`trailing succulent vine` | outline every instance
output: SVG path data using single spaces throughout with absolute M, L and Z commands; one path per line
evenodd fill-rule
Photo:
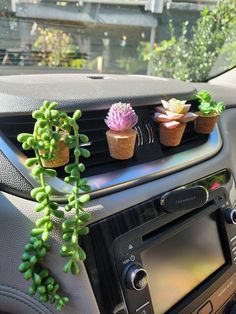
M 60 255 L 69 258 L 64 267 L 64 272 L 66 273 L 70 272 L 75 275 L 79 273 L 79 267 L 78 262 L 86 260 L 86 254 L 80 246 L 78 240 L 78 235 L 84 235 L 88 234 L 89 230 L 85 224 L 91 219 L 91 214 L 83 210 L 83 205 L 88 202 L 90 198 L 89 194 L 84 194 L 80 197 L 80 191 L 87 192 L 90 190 L 87 179 L 80 179 L 80 173 L 85 171 L 85 165 L 79 161 L 80 155 L 87 159 L 90 155 L 90 152 L 84 148 L 80 148 L 80 141 L 86 144 L 89 140 L 86 135 L 78 133 L 78 126 L 75 121 L 80 118 L 82 112 L 78 111 L 73 116 L 74 120 L 71 120 L 71 126 L 73 130 L 73 135 L 68 136 L 67 140 L 69 147 L 74 149 L 74 163 L 71 163 L 65 166 L 65 172 L 69 174 L 64 180 L 66 183 L 74 185 L 71 195 L 68 198 L 68 203 L 65 207 L 66 212 L 75 209 L 75 213 L 74 217 L 64 221 L 62 225 L 63 239 L 66 243 L 61 248 Z
M 25 246 L 23 254 L 21 258 L 22 262 L 19 267 L 19 271 L 23 273 L 26 280 L 32 279 L 32 284 L 29 288 L 29 294 L 34 296 L 37 292 L 41 302 L 49 302 L 55 304 L 56 310 L 61 310 L 70 299 L 66 296 L 62 296 L 59 291 L 60 285 L 55 280 L 48 269 L 41 265 L 51 247 L 49 243 L 50 232 L 55 228 L 54 217 L 60 219 L 62 226 L 63 239 L 65 242 L 61 248 L 60 252 L 61 256 L 68 257 L 68 260 L 64 267 L 64 272 L 75 274 L 79 274 L 79 261 L 84 261 L 87 256 L 79 244 L 78 235 L 83 235 L 87 234 L 89 230 L 86 224 L 90 219 L 91 214 L 84 211 L 83 206 L 90 198 L 88 194 L 84 194 L 80 195 L 81 192 L 88 192 L 90 188 L 86 179 L 82 179 L 80 175 L 85 169 L 84 164 L 79 161 L 80 155 L 87 159 L 90 155 L 88 150 L 80 147 L 80 142 L 87 143 L 89 140 L 87 136 L 83 134 L 79 134 L 79 128 L 76 121 L 81 117 L 81 110 L 76 110 L 72 117 L 56 109 L 58 103 L 45 101 L 40 108 L 32 113 L 32 117 L 36 120 L 33 133 L 23 133 L 18 135 L 18 141 L 21 142 L 24 150 L 34 149 L 35 157 L 27 159 L 26 166 L 32 168 L 32 174 L 39 183 L 39 187 L 34 188 L 31 192 L 31 195 L 38 203 L 34 211 L 44 214 L 36 220 L 36 226 L 32 229 L 29 243 Z M 65 166 L 65 172 L 69 174 L 65 179 L 66 183 L 74 185 L 71 193 L 68 197 L 68 203 L 65 207 L 66 211 L 75 210 L 74 216 L 66 220 L 64 210 L 59 210 L 58 204 L 52 200 L 52 189 L 47 183 L 47 176 L 55 177 L 57 174 L 56 170 L 44 167 L 44 161 L 53 161 L 56 157 L 58 144 L 61 139 L 61 134 L 66 134 L 63 141 L 68 145 L 69 149 L 73 149 L 74 157 L 74 162 Z M 73 134 L 69 133 L 73 130 Z

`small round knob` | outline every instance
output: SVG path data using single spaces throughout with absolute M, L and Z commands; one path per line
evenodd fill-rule
M 227 223 L 232 224 L 236 224 L 236 209 L 228 208 L 225 211 L 225 219 Z
M 125 275 L 126 284 L 128 287 L 129 288 L 134 290 L 139 291 L 143 290 L 146 286 L 148 282 L 148 275 L 145 269 L 144 269 L 139 265 L 135 265 L 137 264 L 130 266 Z

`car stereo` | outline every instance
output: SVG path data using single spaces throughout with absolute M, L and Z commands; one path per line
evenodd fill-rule
M 234 181 L 229 171 L 224 170 L 211 176 L 143 202 L 96 223 L 90 226 L 90 239 L 83 244 L 93 246 L 85 250 L 89 252 L 86 263 L 91 282 L 100 308 L 101 313 L 134 313 L 141 314 L 184 313 L 189 314 L 230 313 L 229 304 L 232 309 L 235 305 L 231 304 L 236 292 L 236 211 L 232 206 L 228 195 L 234 186 Z

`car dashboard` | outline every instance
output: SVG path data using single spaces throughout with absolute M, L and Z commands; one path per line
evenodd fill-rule
M 220 268 L 219 277 L 206 283 L 203 294 L 203 286 L 189 296 L 193 307 L 189 305 L 185 296 L 172 307 L 162 310 L 154 307 L 154 298 L 151 289 L 138 292 L 124 284 L 123 273 L 127 274 L 135 259 L 138 266 L 143 266 L 145 252 L 151 242 L 162 237 L 162 233 L 171 234 L 171 229 L 174 225 L 178 231 L 182 223 L 190 224 L 191 217 L 201 222 L 200 209 L 210 217 L 218 214 L 216 209 L 235 208 L 236 196 L 234 179 L 236 174 L 236 124 L 236 94 L 235 85 L 224 77 L 205 83 L 187 83 L 176 80 L 143 76 L 67 74 L 0 76 L 0 204 L 0 246 L 1 250 L 0 269 L 0 311 L 11 313 L 55 313 L 53 306 L 41 304 L 36 298 L 27 295 L 28 282 L 24 280 L 18 269 L 22 249 L 28 240 L 29 232 L 38 214 L 34 212 L 35 203 L 30 194 L 31 189 L 38 184 L 24 165 L 24 161 L 33 155 L 31 151 L 23 151 L 16 138 L 19 133 L 32 131 L 33 126 L 32 111 L 38 108 L 45 99 L 58 102 L 60 108 L 70 114 L 76 109 L 81 109 L 83 113 L 79 128 L 89 136 L 89 142 L 85 145 L 91 152 L 91 156 L 86 163 L 86 170 L 84 174 L 91 186 L 91 199 L 86 209 L 91 212 L 90 233 L 82 242 L 87 251 L 87 260 L 81 264 L 81 272 L 78 277 L 62 273 L 64 260 L 57 255 L 61 244 L 59 228 L 52 233 L 53 249 L 45 263 L 63 284 L 62 288 L 71 301 L 61 312 L 68 314 L 79 313 L 83 314 L 168 313 L 200 313 L 201 308 L 210 302 L 213 313 L 230 313 L 235 300 L 236 285 L 234 252 L 228 244 L 224 252 L 224 267 Z M 153 120 L 154 109 L 163 100 L 174 98 L 188 100 L 196 112 L 197 106 L 194 96 L 198 90 L 209 90 L 214 98 L 225 103 L 226 108 L 213 132 L 208 135 L 198 134 L 194 131 L 193 123 L 189 123 L 179 147 L 165 147 L 159 143 L 159 127 Z M 132 104 L 140 120 L 136 126 L 137 136 L 134 157 L 126 161 L 115 160 L 109 156 L 105 133 L 107 129 L 104 120 L 110 105 L 120 101 Z M 207 193 L 205 203 L 179 212 L 167 213 L 160 205 L 162 196 L 169 192 L 184 189 L 189 191 L 197 186 L 203 186 Z M 72 187 L 65 184 L 63 180 L 65 174 L 63 168 L 58 168 L 58 177 L 47 179 L 53 190 L 53 197 L 63 209 Z M 213 300 L 213 292 L 218 292 L 220 286 L 228 285 L 233 280 L 233 289 L 229 288 L 227 296 L 222 303 Z M 236 235 L 236 229 L 234 224 L 222 227 L 230 242 Z M 135 251 L 126 252 L 125 245 L 131 245 Z M 214 190 L 208 182 L 219 183 Z M 219 242 L 224 247 L 221 234 Z M 223 223 L 219 213 L 219 225 Z M 224 198 L 223 204 L 219 200 L 220 196 Z M 158 233 L 152 234 L 155 229 Z M 134 244 L 140 239 L 140 243 Z

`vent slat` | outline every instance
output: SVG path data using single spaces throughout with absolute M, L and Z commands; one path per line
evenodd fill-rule
M 26 129 L 31 131 L 32 133 L 33 129 L 33 123 L 29 123 L 25 124 L 24 123 L 20 124 L 14 123 L 14 125 L 9 123 L 10 124 L 4 124 L 2 123 L 0 127 L 2 129 L 6 130 L 6 132 L 9 132 L 9 136 L 11 133 L 15 135 L 14 132 L 14 130 L 20 129 L 24 130 Z M 104 131 L 104 134 L 107 129 L 106 127 L 102 126 L 98 127 L 100 126 L 95 125 L 93 129 L 92 130 L 87 127 L 88 128 L 83 128 L 80 123 L 80 131 L 83 132 L 87 132 Z M 90 122 L 85 122 L 88 123 Z

